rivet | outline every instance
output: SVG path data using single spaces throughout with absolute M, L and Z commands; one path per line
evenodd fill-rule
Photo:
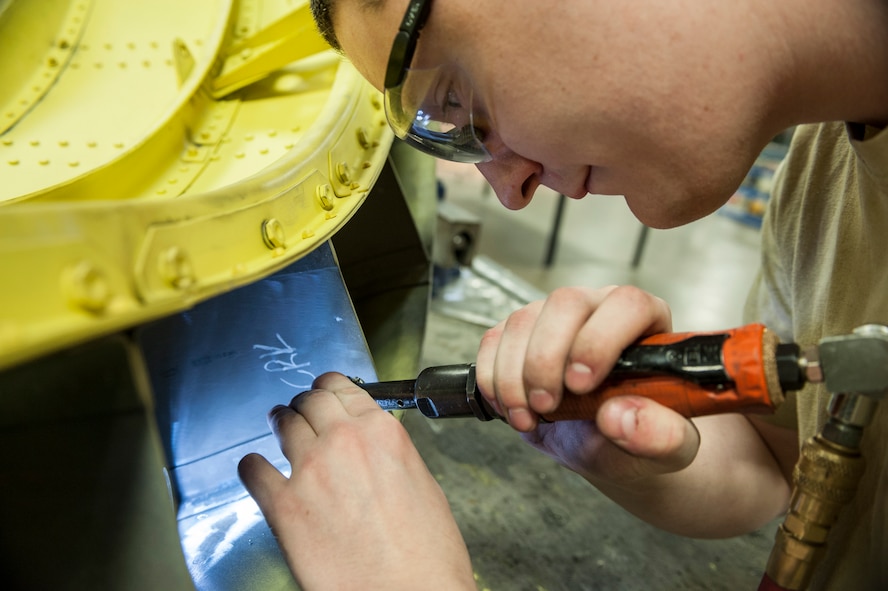
M 41 159 L 40 161 L 39 159 L 39 164 L 45 166 L 49 164 L 49 160 L 47 159 Z
M 243 152 L 239 152 L 235 154 L 235 158 L 240 159 L 244 158 L 245 157 L 245 153 Z
M 61 49 L 68 49 L 70 45 L 68 41 L 64 39 L 63 39 L 59 41 L 58 46 Z
M 90 148 L 94 148 L 97 146 L 97 142 L 93 141 L 88 141 L 86 145 Z
M 294 146 L 294 144 L 292 143 L 288 143 L 284 145 L 284 149 L 289 150 L 291 150 Z
M 254 140 L 255 136 L 252 134 L 247 134 L 244 139 L 247 141 L 251 141 Z
M 151 66 L 151 62 L 148 60 L 144 60 L 143 62 L 142 60 L 142 65 L 146 68 L 150 67 Z
M 364 161 L 362 164 L 362 168 L 366 170 L 372 167 L 372 163 L 369 161 Z
M 276 130 L 272 130 L 268 132 L 268 136 L 274 138 L 272 137 L 276 137 L 278 133 Z
M 332 201 L 329 199 L 330 188 L 328 184 L 318 185 L 316 192 L 317 198 L 320 205 L 323 210 L 328 211 L 332 210 L 334 206 Z
M 47 61 L 47 65 L 52 68 L 53 68 L 57 67 L 59 63 L 57 59 L 53 57 L 49 57 Z
M 371 142 L 368 135 L 365 127 L 359 127 L 357 131 L 357 139 L 359 144 L 363 149 L 367 149 L 371 147 Z
M 6 115 L 7 118 L 13 118 L 17 115 L 13 112 L 7 112 Z
M 96 69 L 101 69 L 103 66 L 102 62 L 95 62 L 94 65 Z
M 2 144 L 6 146 L 10 146 L 13 145 L 13 140 L 9 139 L 4 139 L 3 141 L 2 139 Z
M 127 48 L 132 49 L 130 50 L 135 49 L 135 44 L 132 42 L 128 42 L 127 44 Z
M 110 43 L 106 43 L 105 42 L 104 47 L 107 50 L 111 50 L 112 48 L 112 44 Z
M 88 261 L 82 261 L 66 269 L 63 279 L 69 301 L 76 306 L 91 312 L 101 312 L 107 305 L 111 295 L 111 291 L 104 273 L 97 267 Z
M 378 94 L 373 94 L 371 97 L 371 106 L 378 110 L 382 107 L 382 103 L 381 102 Z
M 61 147 L 68 147 L 69 143 L 69 142 L 65 140 L 62 140 L 58 142 L 58 145 Z
M 200 133 L 200 137 L 205 140 L 210 138 L 211 136 L 212 135 L 208 132 L 205 131 Z
M 304 230 L 302 233 L 302 238 L 304 239 L 308 239 L 314 236 L 314 232 L 310 230 Z
M 69 161 L 68 164 L 71 167 L 78 167 L 80 163 L 76 160 L 71 160 L 73 161 Z
M 335 170 L 337 179 L 344 185 L 349 185 L 351 181 L 351 173 L 350 168 L 347 162 L 343 161 L 336 164 Z
M 159 46 L 159 44 L 155 41 L 153 41 L 149 43 L 149 46 L 153 49 L 157 49 Z
M 249 48 L 244 48 L 240 53 L 240 57 L 243 59 L 247 59 L 251 56 L 252 52 Z
M 16 166 L 21 162 L 17 159 L 13 159 L 8 161 L 8 164 L 14 166 Z
M 113 144 L 113 146 L 114 148 L 121 149 L 124 147 L 124 144 L 120 142 L 117 142 Z
M 269 218 L 262 223 L 262 235 L 265 245 L 270 249 L 283 249 L 286 245 L 286 235 L 282 224 L 275 218 Z
M 36 147 L 40 145 L 40 144 L 39 140 L 31 140 L 29 143 L 31 146 Z
M 194 272 L 190 261 L 186 252 L 177 246 L 172 246 L 165 250 L 160 256 L 158 262 L 160 272 L 163 279 L 170 285 L 178 289 L 184 289 L 190 286 L 194 280 Z
M 156 190 L 156 194 L 160 195 L 164 195 L 167 193 L 167 189 L 163 188 Z
M 177 183 L 179 179 L 175 178 L 171 178 L 167 180 L 167 182 L 168 184 L 173 185 Z
M 268 154 L 269 150 L 268 148 L 263 148 L 259 150 L 259 153 L 263 155 Z
M 178 168 L 178 171 L 183 173 L 187 173 L 189 170 L 190 169 L 186 166 L 183 166 Z
M 127 67 L 127 63 L 125 62 L 119 62 L 118 65 L 121 69 L 125 69 Z

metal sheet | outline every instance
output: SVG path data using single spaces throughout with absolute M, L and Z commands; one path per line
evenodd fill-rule
M 248 452 L 260 452 L 282 470 L 287 464 L 267 426 L 265 415 L 274 404 L 287 403 L 295 395 L 309 388 L 314 377 L 329 370 L 376 378 L 370 355 L 329 244 L 325 244 L 283 272 L 201 304 L 191 310 L 145 326 L 137 331 L 155 395 L 158 426 L 169 463 L 170 486 L 178 507 L 179 530 L 186 562 L 198 589 L 282 588 L 294 584 L 263 517 L 235 474 L 237 462 Z

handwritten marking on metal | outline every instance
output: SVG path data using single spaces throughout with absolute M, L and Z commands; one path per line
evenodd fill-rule
M 261 359 L 271 357 L 276 357 L 265 362 L 263 367 L 268 373 L 293 371 L 310 377 L 313 382 L 316 376 L 303 368 L 310 366 L 311 362 L 296 363 L 294 359 L 298 356 L 298 352 L 294 349 L 283 339 L 279 333 L 276 333 L 277 340 L 281 343 L 282 347 L 257 344 L 252 345 L 254 349 L 268 351 L 258 357 Z M 311 388 L 311 382 L 308 384 L 295 384 L 280 377 L 281 381 L 291 387 L 302 390 Z

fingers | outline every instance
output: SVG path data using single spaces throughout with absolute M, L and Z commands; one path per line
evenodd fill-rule
M 365 391 L 345 376 L 338 373 L 330 372 L 317 377 L 313 384 L 313 389 L 298 395 L 291 400 L 290 407 L 305 418 L 316 432 L 327 428 L 329 424 L 347 416 L 357 417 L 367 412 L 373 412 L 382 411 L 379 407 Z
M 646 398 L 633 396 L 612 399 L 600 408 L 596 421 L 564 421 L 539 425 L 536 429 L 522 436 L 531 445 L 582 476 L 597 487 L 636 487 L 640 481 L 688 468 L 695 459 L 700 448 L 701 437 L 694 424 L 677 413 Z
M 286 479 L 278 470 L 263 457 L 254 453 L 243 457 L 237 466 L 238 474 L 248 492 L 252 496 L 263 511 L 269 506 L 276 490 L 285 485 Z
M 598 304 L 595 311 L 579 330 L 570 348 L 564 383 L 570 391 L 580 394 L 588 393 L 603 381 L 624 349 L 643 336 L 671 331 L 671 311 L 663 300 L 639 289 L 629 286 L 621 286 L 610 290 Z
M 528 388 L 528 396 L 531 408 L 540 413 L 552 412 L 560 403 L 568 375 L 584 377 L 587 381 L 586 388 L 573 390 L 577 393 L 586 393 L 599 382 L 594 366 L 608 363 L 607 355 L 600 363 L 589 353 L 601 348 L 607 354 L 607 347 L 600 347 L 601 340 L 595 338 L 597 311 L 602 309 L 610 294 L 617 288 L 610 287 L 597 290 L 564 288 L 554 291 L 547 299 L 539 314 L 528 343 L 522 377 Z
M 479 349 L 476 372 L 481 391 L 518 431 L 529 431 L 537 425 L 538 415 L 553 411 L 561 401 L 565 388 L 577 394 L 589 393 L 602 382 L 623 350 L 641 336 L 671 330 L 671 313 L 663 300 L 634 287 L 624 286 L 598 289 L 582 288 L 562 288 L 555 291 L 544 301 L 532 303 L 511 315 L 508 319 L 486 333 Z
M 674 411 L 647 398 L 639 396 L 625 396 L 609 400 L 598 410 L 597 425 L 602 435 L 639 460 L 620 468 L 632 472 L 629 476 L 642 477 L 678 471 L 690 465 L 696 456 L 700 443 L 700 436 L 693 423 Z
M 525 359 L 528 342 L 543 302 L 535 302 L 512 314 L 506 321 L 485 335 L 476 361 L 476 379 L 481 386 L 481 392 L 491 392 L 489 398 L 494 405 L 508 420 L 511 425 L 520 431 L 528 431 L 535 427 L 538 419 L 529 407 L 523 376 L 522 364 L 515 362 Z M 492 342 L 494 346 L 484 346 L 486 342 Z M 483 372 L 479 377 L 478 371 Z
M 292 399 L 289 406 L 279 405 L 270 410 L 267 418 L 269 426 L 276 437 L 284 455 L 292 464 L 300 451 L 310 446 L 319 435 L 341 421 L 359 417 L 369 412 L 384 412 L 366 392 L 344 375 L 330 372 L 322 375 L 315 379 L 313 389 L 299 394 Z
M 304 416 L 298 413 L 290 406 L 277 405 L 269 411 L 267 419 L 270 428 L 277 439 L 281 450 L 283 454 L 292 465 L 299 450 L 309 445 L 318 435 L 318 431 L 308 422 Z M 299 396 L 304 396 L 311 393 L 307 392 Z

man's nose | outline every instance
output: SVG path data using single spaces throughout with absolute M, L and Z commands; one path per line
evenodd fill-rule
M 543 169 L 540 164 L 523 157 L 503 145 L 493 146 L 485 142 L 492 157 L 490 161 L 477 164 L 478 169 L 493 188 L 498 198 L 508 209 L 515 210 L 521 209 L 529 204 L 536 190 L 540 185 L 540 175 Z

